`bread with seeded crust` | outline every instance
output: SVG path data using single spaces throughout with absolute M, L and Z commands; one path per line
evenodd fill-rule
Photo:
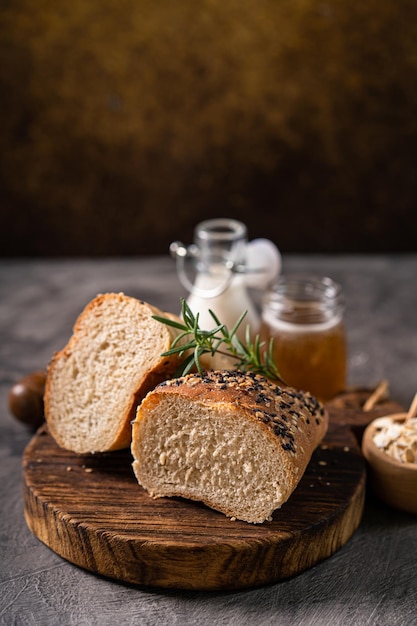
M 262 523 L 270 518 L 273 512 L 287 501 L 299 482 L 315 449 L 325 435 L 328 424 L 328 416 L 321 403 L 308 393 L 281 387 L 256 374 L 237 371 L 208 371 L 203 374 L 192 374 L 162 383 L 149 392 L 138 408 L 132 431 L 133 470 L 138 481 L 153 497 L 177 496 L 202 502 L 230 517 L 253 523 Z
M 45 407 L 45 416 L 49 431 L 60 446 L 76 453 L 102 452 L 130 447 L 131 439 L 131 422 L 134 418 L 137 406 L 144 396 L 160 382 L 171 377 L 179 366 L 179 356 L 164 357 L 160 355 L 169 349 L 178 331 L 153 319 L 153 315 L 170 317 L 180 321 L 175 315 L 164 313 L 146 302 L 118 293 L 100 294 L 87 305 L 75 323 L 72 336 L 66 346 L 54 355 L 48 367 L 44 401 Z

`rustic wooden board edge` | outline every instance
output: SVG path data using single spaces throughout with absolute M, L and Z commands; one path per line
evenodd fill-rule
M 355 470 L 355 488 L 349 500 L 341 507 L 332 505 L 331 518 L 322 517 L 312 526 L 303 526 L 290 532 L 278 531 L 279 523 L 257 527 L 240 522 L 232 522 L 220 514 L 215 514 L 226 525 L 239 525 L 244 529 L 241 540 L 238 531 L 237 536 L 217 539 L 215 549 L 212 544 L 200 545 L 181 542 L 132 538 L 126 533 L 114 534 L 56 509 L 27 479 L 24 483 L 24 505 L 26 521 L 33 534 L 54 551 L 67 560 L 89 571 L 132 584 L 180 589 L 209 590 L 223 590 L 240 589 L 278 582 L 302 572 L 330 556 L 346 543 L 358 526 L 362 517 L 365 487 L 365 476 L 363 459 L 356 458 L 361 463 Z M 329 532 L 332 538 L 330 544 L 325 537 Z M 211 515 L 211 511 L 202 506 L 205 513 Z M 311 480 L 321 480 L 320 476 L 313 476 Z M 187 509 L 195 504 L 185 503 Z
M 187 555 L 184 559 L 184 546 L 170 543 L 156 545 L 152 542 L 131 540 L 115 535 L 106 537 L 106 531 L 97 532 L 78 520 L 70 519 L 63 520 L 60 512 L 55 511 L 46 503 L 42 503 L 29 488 L 25 488 L 25 518 L 29 529 L 43 543 L 58 555 L 74 565 L 98 575 L 137 586 L 182 590 L 205 591 L 233 591 L 259 587 L 280 582 L 298 575 L 329 558 L 346 544 L 360 525 L 363 513 L 365 498 L 365 478 L 360 482 L 352 500 L 331 519 L 331 544 L 326 539 L 330 521 L 324 520 L 320 526 L 303 533 L 302 542 L 294 534 L 286 540 L 275 543 L 261 538 L 255 542 L 248 542 L 247 549 L 243 551 L 241 545 L 233 547 L 233 539 L 217 544 L 214 553 L 211 546 L 187 549 Z M 43 508 L 42 513 L 34 517 L 33 513 L 39 505 Z M 316 546 L 314 550 L 304 549 L 308 544 Z M 176 566 L 174 573 L 171 566 L 174 562 Z M 258 567 L 261 562 L 264 567 L 263 571 Z M 80 537 L 83 546 L 80 551 Z M 297 558 L 297 568 L 293 567 Z M 213 562 L 216 567 L 211 571 Z
M 231 591 L 273 584 L 297 575 L 330 557 L 348 542 L 361 523 L 365 503 L 366 465 L 360 451 L 360 434 L 369 421 L 393 408 L 393 405 L 380 405 L 365 415 L 354 405 L 343 411 L 339 405 L 329 407 L 332 422 L 329 431 L 333 441 L 348 443 L 347 449 L 351 448 L 357 462 L 354 488 L 347 501 L 312 528 L 292 532 L 286 538 L 259 533 L 259 537 L 243 542 L 228 538 L 213 545 L 188 545 L 184 543 L 133 538 L 127 534 L 109 533 L 104 529 L 95 527 L 54 507 L 28 478 L 28 462 L 38 437 L 50 435 L 41 429 L 28 445 L 23 458 L 24 508 L 26 523 L 33 534 L 62 558 L 92 573 L 133 585 L 181 590 L 216 591 Z

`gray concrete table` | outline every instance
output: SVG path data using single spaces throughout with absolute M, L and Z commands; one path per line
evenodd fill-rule
M 71 333 L 73 322 L 85 304 L 99 292 L 120 291 L 146 300 L 166 310 L 177 311 L 182 290 L 171 259 L 158 257 L 122 260 L 1 260 L 0 266 L 0 625 L 71 625 L 180 624 L 325 625 L 405 626 L 417 623 L 417 518 L 387 508 L 368 494 L 364 516 L 360 527 L 346 545 L 329 559 L 297 577 L 271 586 L 234 593 L 177 592 L 133 587 L 98 577 L 66 562 L 37 540 L 27 529 L 23 516 L 21 456 L 32 434 L 8 413 L 6 400 L 9 387 L 23 375 L 46 366 L 53 352 L 63 347 Z M 310 271 L 328 275 L 343 284 L 347 300 L 346 320 L 349 345 L 349 383 L 373 386 L 384 378 L 389 380 L 391 397 L 407 407 L 417 389 L 417 261 L 416 256 L 284 256 L 283 271 Z

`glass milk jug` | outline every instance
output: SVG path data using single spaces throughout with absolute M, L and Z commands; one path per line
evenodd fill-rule
M 189 293 L 187 303 L 195 315 L 199 313 L 199 327 L 205 330 L 212 330 L 217 325 L 208 310 L 212 310 L 221 322 L 231 330 L 243 312 L 247 312 L 237 334 L 243 341 L 249 324 L 252 335 L 258 333 L 260 326 L 260 317 L 248 291 L 249 286 L 264 290 L 268 283 L 278 275 L 281 265 L 281 256 L 275 245 L 267 239 L 258 239 L 248 243 L 246 226 L 239 221 L 227 218 L 219 218 L 203 221 L 196 226 L 194 234 L 194 243 L 186 248 L 181 242 L 173 242 L 170 247 L 171 254 L 176 258 L 178 277 Z

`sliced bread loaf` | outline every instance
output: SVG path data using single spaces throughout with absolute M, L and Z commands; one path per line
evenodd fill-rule
M 312 395 L 289 388 L 282 388 L 255 374 L 236 371 L 210 371 L 202 375 L 192 374 L 162 383 L 149 393 L 138 408 L 132 435 L 133 470 L 139 483 L 154 497 L 177 496 L 200 501 L 230 517 L 254 523 L 262 523 L 289 498 L 304 473 L 313 452 L 327 431 L 328 417 L 323 407 Z
M 161 357 L 162 353 L 169 349 L 176 334 L 176 330 L 153 319 L 153 314 L 168 316 L 151 305 L 120 293 L 100 294 L 88 304 L 75 323 L 73 333 L 67 345 L 52 358 L 48 369 L 45 394 L 45 416 L 50 433 L 61 447 L 78 453 L 101 452 L 129 447 L 131 440 L 131 422 L 135 415 L 137 405 L 150 389 L 162 381 L 172 376 L 179 364 L 178 357 Z

